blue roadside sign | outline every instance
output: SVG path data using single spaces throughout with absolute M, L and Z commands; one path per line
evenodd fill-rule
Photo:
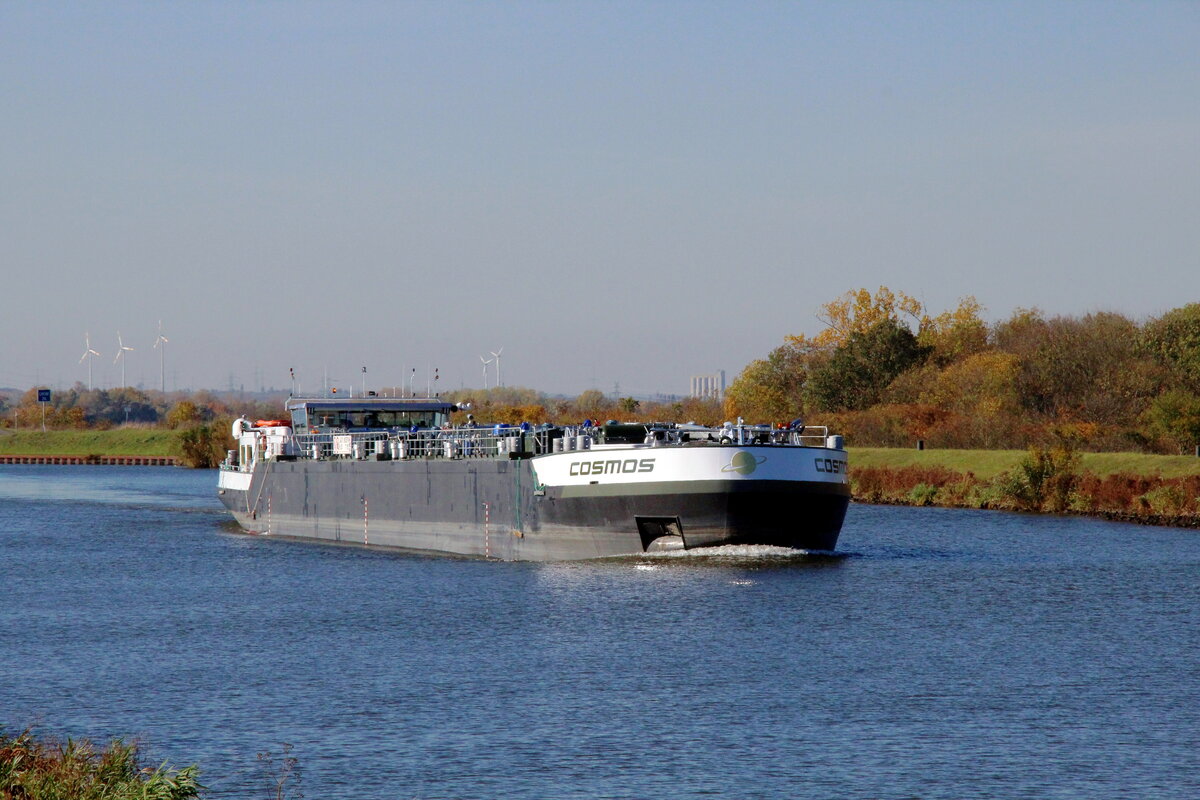
M 51 390 L 47 389 L 38 389 L 38 402 L 43 403 L 47 403 L 51 401 Z

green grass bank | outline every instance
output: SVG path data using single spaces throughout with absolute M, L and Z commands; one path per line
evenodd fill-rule
M 39 455 L 170 456 L 175 455 L 178 449 L 178 432 L 166 429 L 129 427 L 106 430 L 77 430 L 55 431 L 0 430 L 0 455 Z
M 1148 455 L 1129 453 L 1080 453 L 1061 448 L 1053 449 L 1034 447 L 1027 451 L 928 451 L 860 448 L 850 450 L 852 495 L 857 502 L 1076 514 L 1157 525 L 1200 528 L 1200 459 L 1193 457 Z
M 980 479 L 991 479 L 1016 467 L 1027 454 L 1026 450 L 925 450 L 890 448 L 871 448 L 849 447 L 851 470 L 867 467 L 889 468 L 916 467 L 930 468 L 938 467 L 961 473 L 972 473 Z M 1200 475 L 1200 459 L 1193 456 L 1170 456 L 1134 453 L 1079 453 L 1079 470 L 1102 476 L 1124 474 L 1148 477 L 1177 478 Z

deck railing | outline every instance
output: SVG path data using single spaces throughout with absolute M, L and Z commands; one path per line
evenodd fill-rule
M 626 425 L 624 435 L 614 441 L 601 426 L 540 427 L 527 429 L 506 426 L 436 429 L 412 431 L 336 431 L 294 434 L 283 450 L 285 456 L 298 458 L 375 460 L 522 457 L 584 449 L 616 447 L 683 447 L 725 445 L 759 445 L 826 448 L 840 446 L 840 437 L 830 437 L 825 426 L 810 426 L 794 429 L 778 429 L 763 425 L 734 425 L 719 427 L 652 425 L 642 426 L 645 435 L 639 440 L 628 435 L 632 426 Z
M 516 451 L 527 442 L 528 452 L 532 453 L 549 451 L 536 449 L 537 442 L 544 438 L 533 432 L 524 432 L 517 428 L 488 429 L 482 428 L 455 428 L 445 429 L 393 432 L 384 431 L 296 434 L 291 438 L 296 456 L 313 458 L 402 459 L 499 457 Z

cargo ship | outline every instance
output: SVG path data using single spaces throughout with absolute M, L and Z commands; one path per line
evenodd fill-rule
M 439 399 L 368 397 L 356 398 L 291 398 L 285 419 L 234 422 L 236 447 L 219 467 L 218 496 L 244 530 L 256 534 L 508 560 L 571 560 L 740 544 L 773 546 L 806 551 L 833 551 L 837 542 L 850 497 L 843 437 L 797 422 L 782 427 L 728 422 L 719 428 L 677 423 L 487 424 L 450 422 L 459 406 Z

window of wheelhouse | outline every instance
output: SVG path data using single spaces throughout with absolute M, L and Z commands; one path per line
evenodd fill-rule
M 307 410 L 307 416 L 301 419 L 293 416 L 294 424 L 323 429 L 339 429 L 351 431 L 386 430 L 407 430 L 415 426 L 421 429 L 438 428 L 448 420 L 448 415 L 445 410 L 425 409 L 333 409 L 314 407 Z

